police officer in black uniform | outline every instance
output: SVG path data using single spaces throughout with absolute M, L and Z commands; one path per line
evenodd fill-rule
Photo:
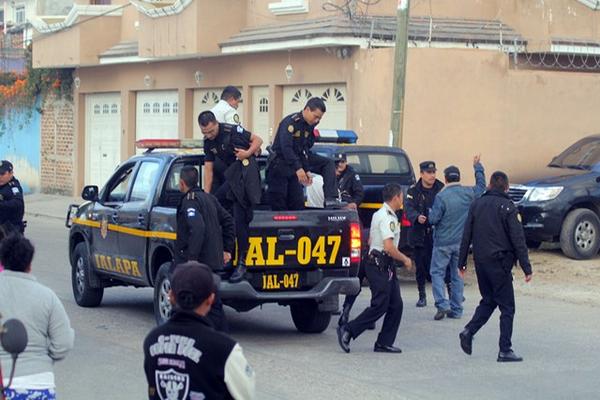
M 427 219 L 429 210 L 432 208 L 435 197 L 444 186 L 444 184 L 436 178 L 436 164 L 432 161 L 425 161 L 420 163 L 420 177 L 419 181 L 408 189 L 405 204 L 405 211 L 407 218 L 411 224 L 408 234 L 408 243 L 414 250 L 414 256 L 416 267 L 416 278 L 419 294 L 419 298 L 416 304 L 417 308 L 427 306 L 425 286 L 428 279 L 433 249 L 433 233 L 432 228 Z
M 385 315 L 381 331 L 374 346 L 374 352 L 401 353 L 400 348 L 393 347 L 402 316 L 403 306 L 398 279 L 396 273 L 394 260 L 403 263 L 410 271 L 413 261 L 398 250 L 398 246 L 400 235 L 400 228 L 396 212 L 402 208 L 403 202 L 402 188 L 397 184 L 392 183 L 385 186 L 382 193 L 384 204 L 373 216 L 370 231 L 370 248 L 365 265 L 365 272 L 369 282 L 372 294 L 370 307 L 365 310 L 355 319 L 337 328 L 339 346 L 346 352 L 350 352 L 350 340 L 355 339 L 380 318 Z
M 242 126 L 218 122 L 212 111 L 204 111 L 198 117 L 198 122 L 204 137 L 204 151 L 205 155 L 204 172 L 204 189 L 214 194 L 221 203 L 234 216 L 238 248 L 237 266 L 230 278 L 230 282 L 238 282 L 242 280 L 246 271 L 245 260 L 248 247 L 249 225 L 253 217 L 253 209 L 260 201 L 261 194 L 260 171 L 254 155 L 258 152 L 262 144 L 262 139 L 246 130 Z M 223 173 L 225 180 L 219 187 L 213 187 L 214 166 L 217 159 L 225 169 Z
M 482 298 L 473 317 L 459 336 L 462 349 L 467 355 L 472 353 L 472 338 L 490 318 L 496 307 L 500 308 L 500 332 L 498 362 L 522 361 L 522 358 L 513 353 L 511 340 L 515 307 L 513 286 L 512 268 L 518 260 L 525 275 L 525 282 L 531 281 L 532 273 L 523 228 L 519 220 L 518 210 L 507 194 L 509 184 L 507 175 L 500 171 L 492 173 L 488 190 L 471 205 L 465 226 L 459 258 L 461 276 L 464 276 L 469 248 L 472 242 L 475 267 L 479 288 Z
M 356 210 L 364 198 L 364 189 L 359 175 L 352 167 L 348 165 L 346 155 L 343 153 L 339 153 L 334 156 L 336 170 L 337 184 L 341 200 L 347 203 L 349 208 Z
M 202 191 L 198 186 L 198 170 L 192 165 L 182 167 L 180 174 L 180 180 L 179 184 L 180 190 L 184 194 L 177 210 L 177 237 L 175 245 L 176 251 L 174 269 L 177 269 L 176 265 L 190 261 L 197 261 L 207 264 L 216 272 L 222 271 L 225 263 L 229 262 L 235 245 L 235 234 L 233 218 L 219 203 L 215 197 Z M 211 310 L 209 317 L 213 322 L 216 329 L 226 331 L 227 326 L 221 301 L 217 294 L 217 299 Z
M 313 153 L 311 149 L 315 141 L 314 129 L 321 119 L 326 110 L 325 102 L 320 98 L 314 97 L 309 100 L 302 111 L 288 115 L 280 122 L 277 133 L 270 150 L 270 155 L 266 172 L 268 200 L 273 210 L 300 210 L 304 208 L 304 202 L 303 185 L 308 186 L 313 183 L 309 171 L 317 173 L 323 176 L 323 188 L 326 208 L 338 208 L 346 204 L 339 201 L 333 160 Z
M 167 322 L 153 329 L 144 340 L 144 369 L 148 385 L 148 396 L 149 400 L 171 399 L 255 399 L 255 374 L 247 361 L 239 344 L 229 337 L 212 329 L 206 316 L 215 298 L 215 283 L 210 269 L 205 265 L 194 262 L 179 265 L 172 278 L 169 296 L 175 311 Z
M 19 182 L 14 176 L 12 163 L 3 159 L 0 163 L 0 227 L 6 235 L 17 232 L 22 234 L 24 231 L 24 221 L 23 223 L 24 209 L 23 191 Z

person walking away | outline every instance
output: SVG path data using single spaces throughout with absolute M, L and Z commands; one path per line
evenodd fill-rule
M 523 228 L 519 220 L 518 210 L 507 194 L 509 186 L 508 176 L 504 172 L 498 171 L 492 174 L 487 192 L 471 205 L 465 226 L 460 250 L 459 263 L 463 277 L 466 270 L 468 252 L 471 244 L 473 245 L 473 256 L 479 288 L 482 298 L 472 318 L 459 335 L 461 347 L 466 354 L 471 354 L 473 337 L 489 319 L 496 308 L 500 308 L 500 332 L 498 362 L 518 362 L 524 359 L 513 352 L 511 340 L 515 310 L 512 269 L 513 265 L 518 261 L 525 275 L 525 281 L 530 283 L 532 276 L 532 269 L 529 259 Z

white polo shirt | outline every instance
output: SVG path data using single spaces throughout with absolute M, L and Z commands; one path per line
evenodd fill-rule
M 240 125 L 240 119 L 236 109 L 231 106 L 227 101 L 221 99 L 211 110 L 215 116 L 218 122 L 223 123 L 227 123 L 236 125 Z
M 400 239 L 400 225 L 396 214 L 390 206 L 386 202 L 378 211 L 373 214 L 370 230 L 370 250 L 384 251 L 383 242 L 387 239 L 393 239 L 394 246 L 397 247 Z

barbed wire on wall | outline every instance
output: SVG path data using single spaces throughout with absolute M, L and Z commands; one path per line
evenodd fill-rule
M 526 45 L 520 46 L 514 46 L 513 49 L 523 49 L 509 52 L 511 64 L 514 68 L 531 69 L 540 69 L 569 71 L 590 72 L 600 72 L 600 42 L 584 42 L 580 40 L 560 39 L 534 42 L 530 40 Z

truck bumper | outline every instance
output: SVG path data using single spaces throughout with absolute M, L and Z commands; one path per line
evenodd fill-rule
M 558 209 L 556 206 L 552 206 L 551 201 L 546 204 L 528 204 L 519 206 L 519 211 L 522 217 L 522 222 L 525 234 L 527 240 L 538 241 L 553 241 L 559 236 L 562 225 L 562 221 L 565 213 L 562 208 Z
M 360 289 L 360 283 L 358 277 L 325 277 L 311 289 L 303 291 L 279 291 L 275 292 L 257 291 L 248 281 L 243 281 L 235 284 L 225 281 L 221 281 L 219 288 L 219 294 L 223 300 L 231 299 L 234 300 L 249 300 L 261 303 L 276 302 L 294 300 L 305 300 L 310 299 L 318 301 L 328 297 L 340 294 L 349 295 L 354 295 L 358 293 Z

